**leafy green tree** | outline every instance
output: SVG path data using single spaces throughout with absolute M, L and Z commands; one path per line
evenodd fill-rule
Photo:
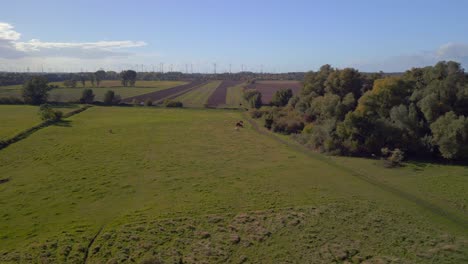
M 83 88 L 86 86 L 86 81 L 87 79 L 85 74 L 81 73 L 79 76 L 79 79 L 81 83 Z
M 93 102 L 95 97 L 95 96 L 92 89 L 84 89 L 81 96 L 80 101 L 82 103 L 86 103 L 88 104 Z
M 94 74 L 89 74 L 88 78 L 89 78 L 91 85 L 91 87 L 94 87 L 95 85 L 95 81 L 96 79 Z
M 125 70 L 127 71 L 123 71 L 120 73 L 121 81 L 122 85 L 126 87 L 126 86 L 131 85 L 129 86 L 134 86 L 136 82 L 137 74 L 135 71 L 131 70 Z
M 447 159 L 451 159 L 468 160 L 468 119 L 464 116 L 458 116 L 453 112 L 451 111 L 440 117 L 430 126 L 432 132 L 434 144 L 437 146 L 442 156 Z
M 106 72 L 103 70 L 99 70 L 94 73 L 95 80 L 97 87 L 99 87 L 102 80 L 104 80 L 106 77 Z
M 109 105 L 110 105 L 114 104 L 115 98 L 115 92 L 111 90 L 109 90 L 105 93 L 104 98 L 104 104 Z
M 262 105 L 262 97 L 260 92 L 254 89 L 246 89 L 245 91 L 244 89 L 243 97 L 247 102 L 251 108 L 260 108 Z
M 47 78 L 43 76 L 35 76 L 25 82 L 23 86 L 22 93 L 23 98 L 25 103 L 29 104 L 38 105 L 47 102 L 48 94 L 50 89 Z
M 286 106 L 293 95 L 293 93 L 291 89 L 281 89 L 277 91 L 276 91 L 272 98 L 271 104 L 279 107 Z

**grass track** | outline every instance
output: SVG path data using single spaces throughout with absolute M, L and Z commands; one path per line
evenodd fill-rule
M 174 100 L 179 101 L 180 101 L 185 105 L 183 106 L 192 107 L 203 107 L 207 103 L 208 99 L 211 95 L 221 83 L 223 81 L 211 81 L 206 84 L 174 98 Z

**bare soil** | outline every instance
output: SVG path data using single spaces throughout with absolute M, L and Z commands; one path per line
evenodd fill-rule
M 299 93 L 300 89 L 301 89 L 302 85 L 299 81 L 259 81 L 255 83 L 249 85 L 245 88 L 251 89 L 255 89 L 261 93 L 262 95 L 262 101 L 265 105 L 271 102 L 273 96 L 276 92 L 277 91 L 281 89 L 291 89 L 294 95 L 298 93 Z
M 226 105 L 227 88 L 238 85 L 242 83 L 242 81 L 224 80 L 217 88 L 209 98 L 208 101 L 208 106 L 211 107 L 216 107 L 220 105 Z
M 123 102 L 129 103 L 135 100 L 139 102 L 143 102 L 149 99 L 153 101 L 153 102 L 162 100 L 166 98 L 169 98 L 180 95 L 193 89 L 194 88 L 199 86 L 205 83 L 204 81 L 198 80 L 186 84 L 167 89 L 141 95 L 130 97 L 124 99 Z

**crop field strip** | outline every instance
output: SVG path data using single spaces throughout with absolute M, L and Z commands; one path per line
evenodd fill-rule
M 127 98 L 123 100 L 123 102 L 130 103 L 134 100 L 141 102 L 143 102 L 148 99 L 153 101 L 154 102 L 159 102 L 165 99 L 171 99 L 184 93 L 185 93 L 202 85 L 206 82 L 204 81 L 197 80 L 192 82 L 167 89 L 150 93 L 140 95 Z
M 217 88 L 221 85 L 222 81 L 210 81 L 206 83 L 193 89 L 188 92 L 173 98 L 174 100 L 182 102 L 185 107 L 206 107 L 209 98 Z
M 257 81 L 256 83 L 248 85 L 246 88 L 249 89 L 255 89 L 261 93 L 262 93 L 262 102 L 266 104 L 270 103 L 275 92 L 281 89 L 291 89 L 294 95 L 298 93 L 299 93 L 300 89 L 301 89 L 302 85 L 299 81 Z
M 210 107 L 217 107 L 221 105 L 226 105 L 228 88 L 231 87 L 236 86 L 242 83 L 242 81 L 241 81 L 224 80 L 211 95 L 207 101 L 207 105 Z

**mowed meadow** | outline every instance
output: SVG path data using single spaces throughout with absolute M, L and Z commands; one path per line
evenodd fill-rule
M 422 163 L 410 163 L 396 170 L 383 168 L 374 160 L 351 158 L 338 158 L 312 153 L 249 122 L 246 113 L 235 110 L 193 109 L 173 109 L 154 107 L 93 107 L 66 119 L 68 126 L 51 125 L 0 151 L 0 263 L 173 263 L 386 263 L 463 263 L 468 259 L 467 231 L 468 167 Z M 4 122 L 11 109 L 1 107 L 0 122 Z M 243 119 L 246 128 L 235 130 L 234 124 Z M 17 106 L 15 112 L 30 111 L 27 106 Z

